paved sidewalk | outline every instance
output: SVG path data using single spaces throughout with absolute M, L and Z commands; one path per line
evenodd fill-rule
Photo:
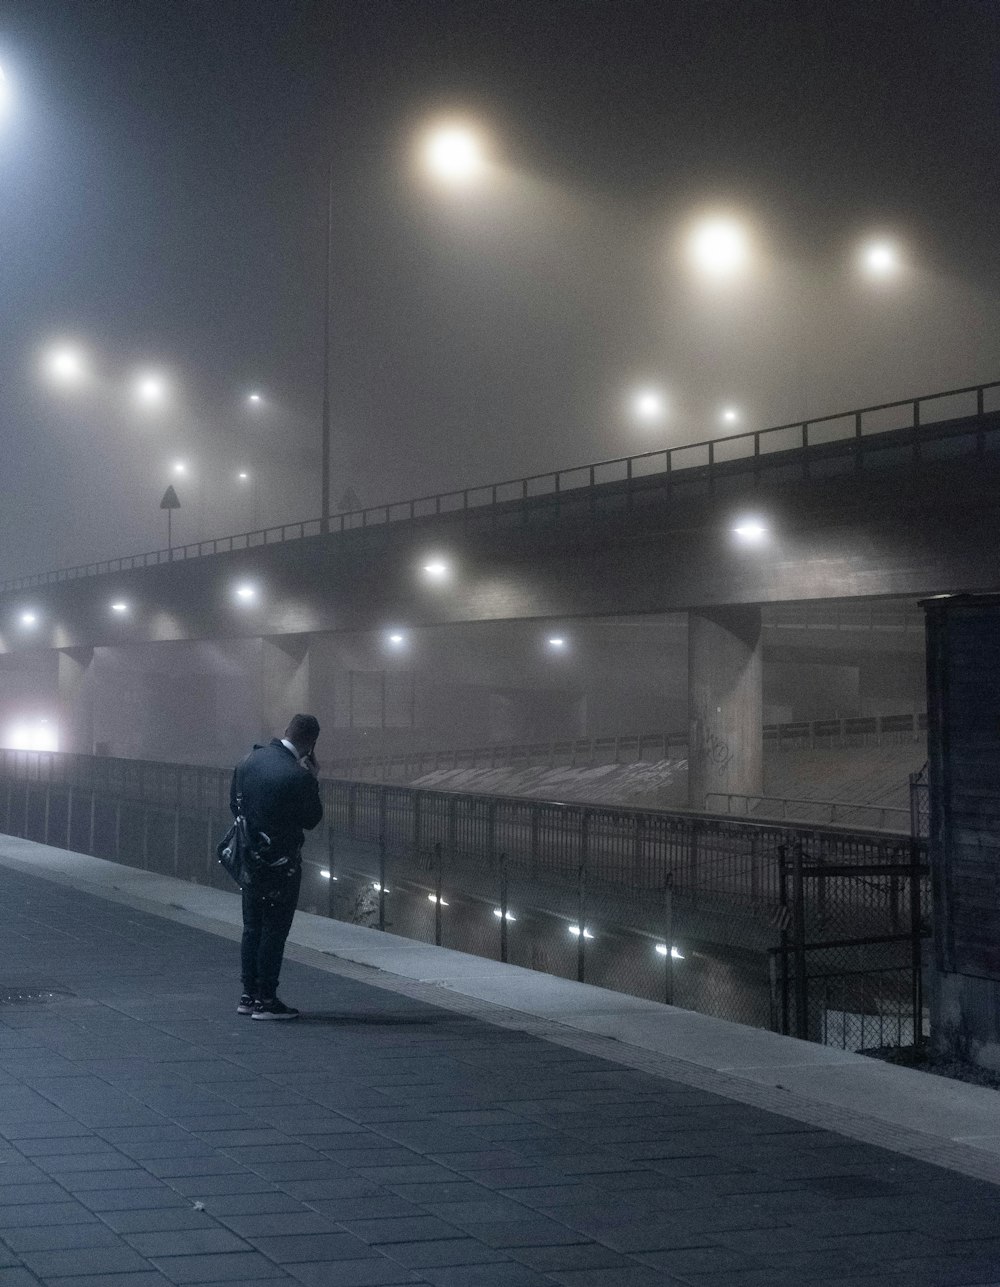
M 236 945 L 216 934 L 7 867 L 0 870 L 0 1287 L 164 1287 L 169 1283 L 297 1283 L 334 1287 L 419 1283 L 448 1287 L 619 1287 L 677 1283 L 707 1287 L 783 1287 L 787 1284 L 1000 1284 L 1000 1187 L 692 1086 L 295 960 L 286 964 L 282 992 L 310 1013 L 295 1024 L 259 1024 L 236 1016 Z

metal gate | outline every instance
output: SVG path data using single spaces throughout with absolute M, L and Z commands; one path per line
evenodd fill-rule
M 899 861 L 899 851 L 857 862 L 834 860 L 822 850 L 799 843 L 779 850 L 780 901 L 778 915 L 781 941 L 772 958 L 772 1008 L 776 1031 L 857 1052 L 920 1045 L 926 1030 L 921 981 L 922 940 L 929 932 L 927 873 L 915 844 L 907 861 Z

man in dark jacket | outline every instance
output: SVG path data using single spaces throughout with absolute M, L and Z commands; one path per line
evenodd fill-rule
M 305 830 L 312 830 L 321 820 L 323 811 L 317 781 L 318 767 L 313 750 L 321 728 L 313 715 L 296 714 L 281 738 L 274 738 L 265 746 L 257 745 L 234 772 L 229 800 L 234 817 L 238 812 L 237 795 L 242 794 L 243 810 L 252 836 L 266 835 L 271 843 L 264 849 L 273 871 L 261 885 L 244 886 L 242 893 L 243 931 L 241 949 L 242 994 L 236 1012 L 260 1020 L 295 1019 L 299 1012 L 277 999 L 277 986 L 285 942 L 293 920 L 301 879 L 301 853 Z

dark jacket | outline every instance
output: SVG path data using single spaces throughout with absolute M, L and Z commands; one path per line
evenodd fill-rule
M 236 796 L 242 785 L 245 816 L 252 831 L 264 831 L 271 839 L 271 856 L 297 857 L 304 839 L 303 829 L 311 830 L 322 820 L 323 812 L 317 781 L 311 772 L 301 766 L 292 752 L 275 737 L 266 746 L 255 745 L 251 753 L 234 771 L 230 792 L 230 806 L 235 817 L 237 810 Z

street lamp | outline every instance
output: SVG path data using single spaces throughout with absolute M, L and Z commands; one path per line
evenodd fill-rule
M 73 347 L 64 346 L 52 350 L 46 357 L 45 366 L 52 379 L 62 385 L 67 386 L 77 385 L 82 381 L 86 373 L 85 363 L 81 352 Z
M 462 122 L 439 124 L 426 132 L 422 149 L 422 159 L 427 172 L 433 177 L 451 186 L 464 186 L 476 179 L 485 167 L 485 155 L 481 138 L 473 128 Z
M 465 187 L 479 177 L 486 165 L 486 154 L 480 134 L 472 126 L 459 122 L 443 122 L 425 132 L 420 158 L 426 172 L 452 187 Z M 323 371 L 321 434 L 321 512 L 320 531 L 325 534 L 330 531 L 331 507 L 330 483 L 331 441 L 330 408 L 331 384 L 330 359 L 332 286 L 331 281 L 332 256 L 334 176 L 334 164 L 331 156 L 328 167 L 327 180 L 324 288 Z
M 750 259 L 750 240 L 745 226 L 734 218 L 727 216 L 712 216 L 697 224 L 689 234 L 688 251 L 691 262 L 704 276 L 717 280 L 724 280 L 734 277 L 747 267 Z
M 631 400 L 631 407 L 635 419 L 641 423 L 649 425 L 660 423 L 664 419 L 666 411 L 666 401 L 662 392 L 658 389 L 651 387 L 645 387 L 635 391 Z
M 723 408 L 720 414 L 720 419 L 724 424 L 733 425 L 737 424 L 739 420 L 739 411 L 734 406 L 728 406 Z
M 899 247 L 892 241 L 881 239 L 870 242 L 863 247 L 861 254 L 861 265 L 867 276 L 877 279 L 886 279 L 895 276 L 902 267 Z

